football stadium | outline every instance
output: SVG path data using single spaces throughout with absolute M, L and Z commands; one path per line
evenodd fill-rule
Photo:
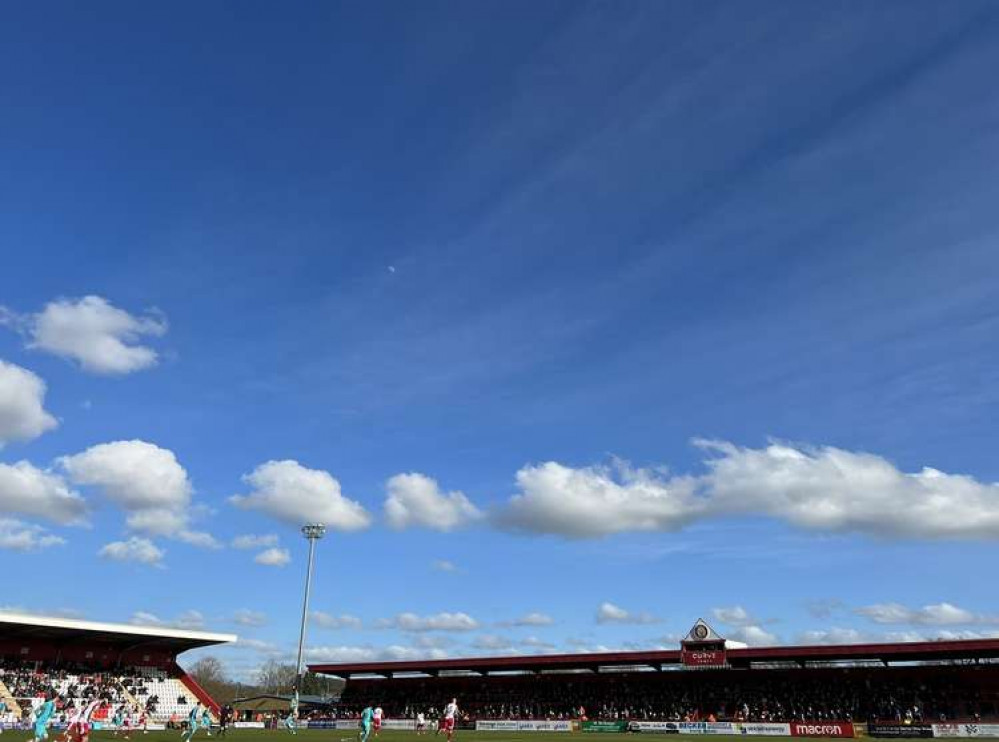
M 680 740 L 999 739 L 999 512 L 999 0 L 0 0 L 0 742 L 618 742 Z
M 375 711 L 373 733 L 399 739 L 442 733 L 501 741 L 561 739 L 568 734 L 646 734 L 829 738 L 955 738 L 999 737 L 999 639 L 814 646 L 754 647 L 727 640 L 699 619 L 676 650 L 506 656 L 414 661 L 311 664 L 309 672 L 346 681 L 338 698 L 309 699 L 290 686 L 285 694 L 218 703 L 179 665 L 179 656 L 189 650 L 234 642 L 236 635 L 4 614 L 0 618 L 0 727 L 11 738 L 39 739 L 39 720 L 67 740 L 138 735 L 236 735 L 259 740 L 298 734 L 348 741 L 368 732 L 366 717 Z

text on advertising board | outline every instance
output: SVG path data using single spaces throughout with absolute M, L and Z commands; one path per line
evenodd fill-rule
M 934 736 L 932 725 L 925 723 L 904 724 L 894 723 L 877 723 L 875 724 L 868 724 L 868 735 L 873 737 L 892 738 L 928 738 Z
M 796 722 L 791 724 L 791 735 L 797 737 L 853 737 L 855 733 L 853 724 L 849 722 L 805 723 Z
M 696 667 L 709 667 L 724 666 L 726 663 L 726 652 L 722 649 L 701 649 L 693 650 L 685 649 L 682 653 L 681 658 L 683 666 Z

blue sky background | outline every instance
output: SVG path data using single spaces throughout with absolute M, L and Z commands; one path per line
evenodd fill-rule
M 91 504 L 90 527 L 68 526 L 0 504 L 0 515 L 64 538 L 62 546 L 0 551 L 9 581 L 0 603 L 40 612 L 70 609 L 91 618 L 126 621 L 138 611 L 228 631 L 265 643 L 227 651 L 233 670 L 248 675 L 266 651 L 285 652 L 294 641 L 306 547 L 293 526 L 227 501 L 251 488 L 240 479 L 266 461 L 290 459 L 330 473 L 374 518 L 368 530 L 333 534 L 319 545 L 315 608 L 360 618 L 364 626 L 313 631 L 314 657 L 364 657 L 395 653 L 531 651 L 530 636 L 551 648 L 671 644 L 699 615 L 750 641 L 830 640 L 834 627 L 858 637 L 994 631 L 999 608 L 988 590 L 995 548 L 999 295 L 999 95 L 999 14 L 993 3 L 502 2 L 23 4 L 1 10 L 0 302 L 9 318 L 0 331 L 0 359 L 41 377 L 58 428 L 0 448 L 0 464 L 24 461 L 62 477 Z M 955 484 L 947 512 L 979 530 L 872 535 L 870 527 L 804 527 L 769 510 L 766 492 L 681 528 L 621 528 L 600 538 L 570 538 L 556 527 L 511 533 L 500 516 L 523 467 L 551 461 L 579 471 L 620 459 L 681 475 L 704 476 L 706 453 L 690 441 L 701 436 L 760 451 L 772 441 L 869 453 L 910 474 L 927 467 L 971 478 L 978 500 Z M 150 539 L 166 552 L 159 567 L 98 557 L 104 544 L 137 536 L 97 488 L 72 481 L 57 459 L 121 440 L 142 440 L 173 452 L 193 484 L 197 528 L 226 544 L 240 534 L 276 534 L 292 560 L 284 567 L 257 565 L 252 550 L 204 549 L 171 539 Z M 133 340 L 156 351 L 157 363 L 128 374 L 90 373 L 74 357 L 31 346 L 32 319 L 51 302 L 97 296 L 134 317 L 165 317 L 166 333 Z M 461 529 L 387 528 L 381 508 L 390 476 L 422 472 L 446 491 L 461 491 L 485 515 Z M 375 624 L 402 613 L 467 613 L 479 627 L 468 631 L 406 631 Z M 500 626 L 532 611 L 551 616 L 550 626 Z M 240 609 L 266 614 L 262 627 L 233 623 Z M 887 520 L 911 506 L 904 491 L 879 515 Z M 897 602 L 906 613 L 856 612 Z M 940 615 L 918 609 L 945 604 L 965 613 Z

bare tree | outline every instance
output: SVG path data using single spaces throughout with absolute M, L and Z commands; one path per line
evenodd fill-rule
M 222 662 L 214 656 L 205 656 L 197 661 L 190 669 L 189 673 L 200 686 L 216 701 L 220 703 L 229 703 L 237 696 L 238 685 L 228 678 L 226 670 Z
M 294 687 L 296 676 L 296 669 L 293 664 L 280 662 L 272 658 L 268 660 L 259 668 L 257 677 L 258 683 L 262 690 L 269 693 L 290 693 Z
M 197 661 L 188 672 L 199 684 L 203 686 L 207 683 L 216 682 L 221 682 L 226 680 L 226 675 L 224 667 L 221 661 L 217 658 L 213 656 L 205 656 Z

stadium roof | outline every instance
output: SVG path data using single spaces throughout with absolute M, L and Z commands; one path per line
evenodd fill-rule
M 597 672 L 642 667 L 680 666 L 681 650 L 660 651 L 614 652 L 586 654 L 567 654 L 386 662 L 310 664 L 309 671 L 347 678 L 360 675 L 391 677 L 400 675 L 421 674 L 436 676 L 442 673 L 473 673 L 484 675 L 496 673 L 589 670 Z M 934 662 L 999 658 L 999 639 L 964 640 L 876 644 L 769 647 L 727 649 L 728 664 L 734 668 L 748 668 L 761 665 L 784 663 L 802 666 L 840 662 L 876 661 L 886 663 L 917 662 Z
M 33 639 L 57 642 L 64 641 L 87 641 L 100 644 L 125 648 L 156 647 L 178 653 L 194 648 L 236 641 L 237 635 L 185 630 L 161 627 L 106 623 L 62 618 L 6 613 L 0 613 L 0 640 Z

